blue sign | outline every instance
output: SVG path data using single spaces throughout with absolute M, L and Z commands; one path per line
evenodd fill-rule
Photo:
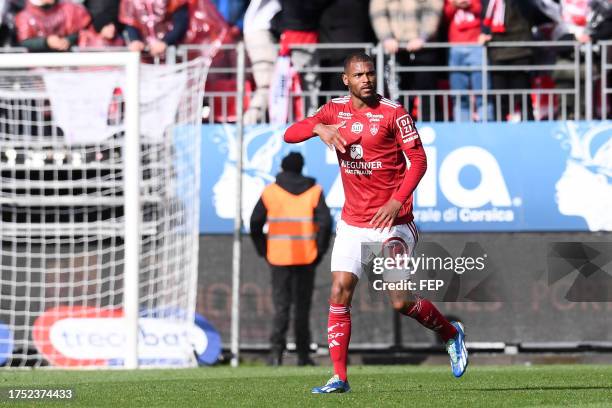
M 423 123 L 418 128 L 428 156 L 428 169 L 415 194 L 415 219 L 421 230 L 454 232 L 485 231 L 612 231 L 612 122 L 536 122 L 530 123 L 489 123 L 483 124 L 455 123 Z M 344 199 L 336 156 L 317 137 L 295 146 L 283 142 L 284 126 L 260 125 L 246 128 L 244 136 L 243 220 L 247 227 L 251 212 L 266 184 L 273 182 L 282 158 L 290 151 L 300 151 L 306 159 L 304 173 L 317 179 L 324 189 L 328 205 L 338 218 Z M 203 125 L 202 130 L 202 173 L 200 228 L 201 233 L 231 233 L 235 209 L 236 143 L 236 128 L 232 125 Z
M 211 365 L 216 363 L 222 351 L 221 338 L 217 331 L 204 317 L 197 313 L 195 315 L 195 325 L 205 333 L 206 343 L 202 350 L 196 350 L 197 359 L 200 364 Z

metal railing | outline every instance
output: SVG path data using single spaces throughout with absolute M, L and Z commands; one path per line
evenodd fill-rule
M 400 102 L 417 120 L 442 121 L 534 121 L 580 119 L 608 119 L 609 99 L 612 88 L 608 88 L 608 75 L 612 65 L 611 53 L 608 48 L 612 41 L 603 41 L 596 44 L 581 44 L 573 41 L 555 42 L 493 42 L 484 47 L 475 44 L 427 43 L 422 50 L 440 54 L 440 63 L 427 65 L 405 64 L 406 58 L 385 54 L 381 44 L 365 43 L 321 44 L 300 44 L 292 46 L 292 50 L 307 50 L 315 54 L 359 50 L 370 53 L 375 60 L 378 74 L 377 92 Z M 254 73 L 246 57 L 245 48 L 234 45 L 209 46 L 193 45 L 182 45 L 168 48 L 165 59 L 149 59 L 155 63 L 175 63 L 215 50 L 217 54 L 209 73 L 204 100 L 205 107 L 203 121 L 207 123 L 236 122 L 238 115 L 237 106 L 240 99 L 247 107 L 255 89 L 255 82 L 249 78 L 241 93 L 235 79 L 241 74 L 248 78 Z M 319 81 L 316 86 L 289 94 L 292 106 L 289 110 L 289 121 L 300 119 L 295 113 L 308 114 L 331 98 L 347 94 L 346 90 L 321 87 Z M 490 64 L 491 53 L 503 48 L 528 48 L 532 50 L 533 62 L 520 65 Z M 454 47 L 476 47 L 481 53 L 482 65 L 448 65 L 448 51 Z M 339 77 L 344 67 L 337 65 L 322 66 L 317 58 L 313 58 L 314 63 L 299 70 L 300 76 Z M 496 88 L 492 86 L 492 77 L 503 75 L 526 75 L 533 84 L 519 88 Z M 449 87 L 449 78 L 456 73 L 480 73 L 480 83 L 469 88 L 460 89 Z M 434 73 L 437 78 L 435 85 L 424 88 L 418 84 L 405 85 L 413 74 Z M 467 102 L 468 118 L 462 117 L 457 106 Z M 1 52 L 24 52 L 23 48 L 16 49 L 4 48 Z M 247 62 L 238 65 L 239 60 Z

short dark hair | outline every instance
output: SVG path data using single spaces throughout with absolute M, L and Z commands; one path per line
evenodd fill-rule
M 345 73 L 352 62 L 369 62 L 373 64 L 374 64 L 374 59 L 369 55 L 362 51 L 354 51 L 356 52 L 352 52 L 345 57 L 343 65 L 344 71 Z
M 302 155 L 298 152 L 291 152 L 282 159 L 281 166 L 282 170 L 286 171 L 301 174 L 304 163 L 304 159 Z

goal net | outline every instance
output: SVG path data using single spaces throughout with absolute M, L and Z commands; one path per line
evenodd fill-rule
M 198 341 L 194 323 L 197 273 L 199 200 L 200 130 L 203 85 L 210 60 L 200 58 L 187 63 L 167 65 L 141 65 L 135 53 L 94 53 L 3 55 L 0 61 L 0 241 L 0 365 L 82 367 L 190 366 L 195 364 L 194 344 Z

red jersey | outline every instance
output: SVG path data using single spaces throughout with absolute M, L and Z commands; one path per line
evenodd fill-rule
M 28 1 L 25 8 L 17 14 L 15 19 L 17 39 L 20 42 L 37 37 L 47 37 L 53 34 L 63 37 L 76 33 L 88 26 L 91 21 L 91 17 L 85 8 L 80 5 L 67 2 L 60 2 L 48 10 L 35 6 Z
M 379 209 L 392 197 L 403 203 L 394 225 L 404 224 L 412 221 L 412 193 L 425 172 L 426 166 L 426 159 L 417 130 L 412 119 L 402 106 L 378 95 L 378 104 L 373 107 L 367 106 L 358 110 L 354 108 L 349 96 L 333 99 L 326 104 L 314 115 L 291 126 L 285 133 L 285 142 L 298 143 L 313 136 L 313 128 L 318 123 L 329 125 L 346 122 L 338 131 L 347 142 L 345 154 L 336 149 L 345 195 L 345 201 L 342 212 L 342 218 L 347 224 L 359 227 L 372 227 L 369 223 Z M 408 157 L 411 165 L 408 170 L 404 152 Z
M 188 2 L 186 0 L 121 0 L 119 10 L 119 21 L 123 24 L 137 28 L 144 42 L 148 42 L 154 39 L 162 40 L 166 34 L 172 30 L 173 26 L 171 15 L 178 9 Z
M 444 8 L 444 12 L 448 25 L 448 38 L 449 42 L 464 43 L 476 43 L 481 32 L 481 18 L 480 18 L 482 7 L 481 0 L 472 0 L 468 9 L 457 9 L 454 5 L 452 0 L 446 0 Z

